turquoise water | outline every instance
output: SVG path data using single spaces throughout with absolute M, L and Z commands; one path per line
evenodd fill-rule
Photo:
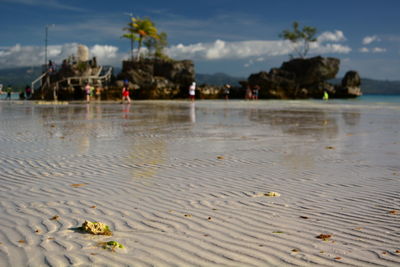
M 330 99 L 329 102 L 332 103 L 340 104 L 363 105 L 376 105 L 383 106 L 387 105 L 394 106 L 400 106 L 400 95 L 363 95 L 363 96 L 355 98 L 345 99 Z
M 11 96 L 11 100 L 19 100 L 19 93 L 12 93 Z M 2 93 L 4 94 L 0 95 L 0 99 L 3 100 L 5 100 L 7 95 L 5 94 L 7 93 Z
M 400 95 L 365 95 L 355 99 L 355 101 L 368 102 L 375 102 L 392 103 L 399 103 L 400 105 Z

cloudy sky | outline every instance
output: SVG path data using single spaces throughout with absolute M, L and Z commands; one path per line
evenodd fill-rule
M 88 46 L 92 56 L 96 56 L 100 63 L 121 66 L 121 61 L 129 56 L 130 42 L 122 37 L 123 29 L 129 21 L 130 14 L 141 17 L 150 17 L 155 23 L 159 30 L 167 33 L 169 45 L 167 51 L 170 56 L 177 59 L 190 59 L 194 61 L 197 73 L 210 73 L 223 72 L 235 76 L 246 77 L 252 73 L 280 66 L 283 61 L 288 60 L 293 48 L 290 43 L 279 38 L 279 34 L 286 29 L 290 29 L 293 21 L 298 21 L 301 25 L 317 27 L 317 42 L 313 43 L 308 56 L 322 55 L 340 58 L 341 64 L 340 77 L 348 70 L 356 70 L 365 78 L 400 80 L 400 0 L 337 0 L 333 1 L 313 0 L 208 0 L 196 1 L 178 0 L 114 1 L 96 0 L 0 0 L 0 68 L 38 65 L 44 63 L 45 30 L 47 25 L 48 33 L 48 58 L 58 62 L 75 53 L 77 44 L 84 44 Z

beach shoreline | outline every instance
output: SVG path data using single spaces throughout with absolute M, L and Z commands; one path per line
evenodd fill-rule
M 400 109 L 399 105 L 372 105 L 368 103 L 308 101 L 186 101 L 140 101 L 119 105 L 115 102 L 90 103 L 74 102 L 58 105 L 23 102 L 17 105 L 0 101 L 0 224 L 0 266 L 304 266 L 398 266 L 400 262 L 400 196 L 398 192 L 400 180 Z M 86 220 L 105 222 L 113 232 L 113 236 L 95 236 L 75 230 Z M 117 241 L 125 247 L 112 251 L 102 245 L 109 241 Z

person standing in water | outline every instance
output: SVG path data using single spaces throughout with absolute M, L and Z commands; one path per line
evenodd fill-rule
M 32 96 L 32 90 L 30 86 L 28 85 L 26 85 L 25 90 L 25 95 L 26 99 L 30 99 Z
M 189 90 L 189 97 L 192 102 L 194 102 L 195 98 L 196 83 L 194 82 L 190 85 Z
M 252 91 L 249 85 L 246 86 L 245 99 L 247 100 L 251 100 L 252 98 Z
M 129 90 L 128 86 L 124 85 L 122 89 L 122 103 L 124 103 L 124 100 L 128 101 L 128 103 L 131 103 L 130 94 L 129 95 Z
M 6 88 L 6 94 L 7 94 L 5 99 L 11 100 L 11 96 L 12 90 L 11 85 L 7 85 L 9 86 Z
M 324 91 L 323 100 L 328 101 L 329 97 L 329 95 L 327 91 L 326 90 Z
M 86 101 L 88 104 L 90 101 L 91 91 L 91 87 L 89 82 L 88 82 L 85 87 Z
M 259 85 L 255 85 L 253 88 L 252 93 L 252 99 L 254 100 L 258 100 L 259 93 L 260 87 Z
M 227 83 L 224 87 L 224 96 L 225 100 L 229 100 L 230 88 L 232 87 L 228 84 Z

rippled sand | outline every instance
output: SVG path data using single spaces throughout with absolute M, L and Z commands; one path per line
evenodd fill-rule
M 0 103 L 0 266 L 305 266 L 400 266 L 400 106 L 335 104 L 316 101 L 263 101 L 255 102 L 233 101 L 199 101 L 194 104 L 184 101 L 147 101 L 124 105 L 112 103 L 92 104 L 45 105 L 32 103 Z M 75 230 L 86 220 L 104 222 L 110 226 L 114 236 L 93 236 Z M 126 247 L 114 251 L 103 249 L 98 242 L 117 241 Z M 267 192 L 278 192 L 280 197 L 267 197 Z M 316 237 L 321 234 L 327 235 L 325 240 Z

